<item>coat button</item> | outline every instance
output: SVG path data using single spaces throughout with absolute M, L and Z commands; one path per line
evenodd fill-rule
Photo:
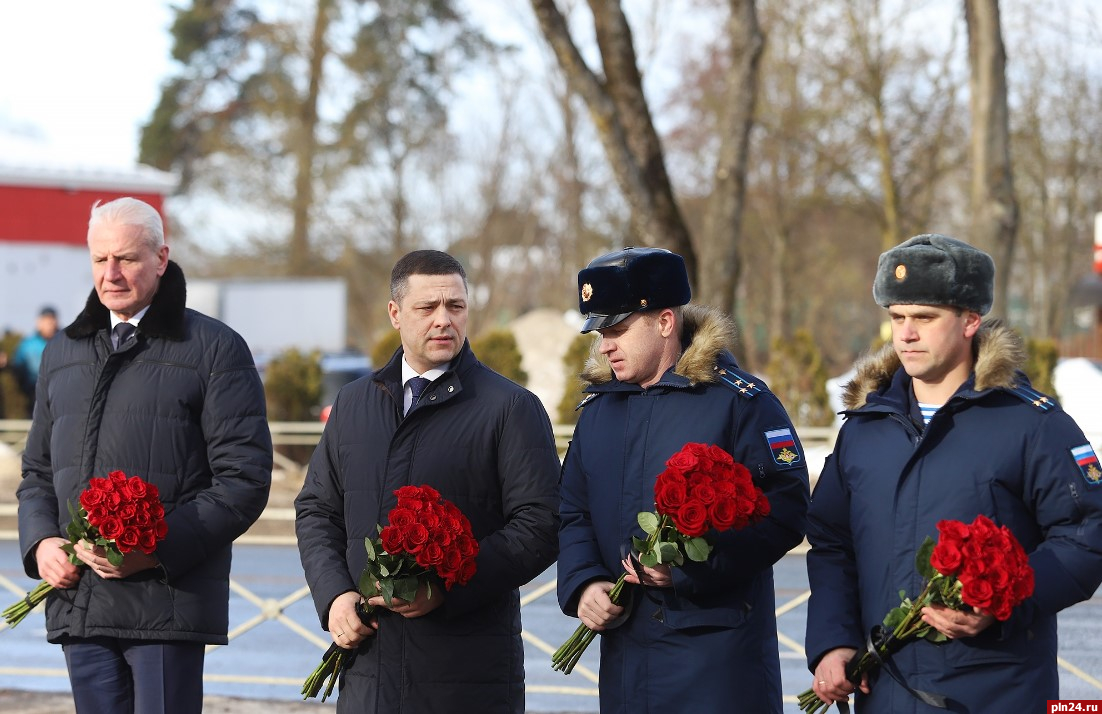
M 430 401 L 435 401 L 436 399 L 436 395 L 431 395 L 429 398 Z
M 449 386 L 447 391 L 450 393 L 454 392 L 454 386 Z

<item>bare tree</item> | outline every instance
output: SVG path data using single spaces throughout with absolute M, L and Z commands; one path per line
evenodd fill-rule
M 531 0 L 542 32 L 552 49 L 572 91 L 584 100 L 618 184 L 630 209 L 632 233 L 642 244 L 669 248 L 683 256 L 691 275 L 697 275 L 695 253 L 669 179 L 661 146 L 642 87 L 642 79 L 637 66 L 631 30 L 619 2 L 593 0 L 589 2 L 603 74 L 589 67 L 571 36 L 566 19 L 553 0 Z
M 965 0 L 964 5 L 968 36 L 970 78 L 972 185 L 972 240 L 978 245 L 992 251 L 996 265 L 996 291 L 993 313 L 1006 316 L 1008 305 L 1007 299 L 1014 261 L 1019 216 L 1012 175 L 1006 73 L 1006 54 L 1002 36 L 998 0 Z

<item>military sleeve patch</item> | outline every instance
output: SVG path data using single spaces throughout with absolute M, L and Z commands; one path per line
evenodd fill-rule
M 763 432 L 775 462 L 780 466 L 789 467 L 802 462 L 803 458 L 799 451 L 795 438 L 790 428 L 784 427 Z
M 1092 446 L 1088 443 L 1071 449 L 1071 453 L 1082 475 L 1089 486 L 1096 486 L 1102 483 L 1102 468 Z

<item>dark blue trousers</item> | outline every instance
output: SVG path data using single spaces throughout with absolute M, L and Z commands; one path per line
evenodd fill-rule
M 160 642 L 102 637 L 69 639 L 63 646 L 76 708 L 77 714 L 200 714 L 203 703 L 202 681 L 205 646 L 200 643 Z

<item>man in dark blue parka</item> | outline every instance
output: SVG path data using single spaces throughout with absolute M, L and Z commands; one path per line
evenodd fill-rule
M 601 333 L 585 372 L 588 394 L 563 467 L 558 594 L 561 610 L 601 633 L 600 704 L 603 714 L 736 711 L 766 713 L 782 711 L 772 565 L 802 540 L 808 499 L 808 477 L 802 448 L 783 406 L 758 378 L 739 370 L 729 349 L 733 342 L 733 323 L 718 311 L 687 304 L 691 295 L 683 260 L 667 250 L 632 247 L 597 258 L 579 274 L 580 309 L 587 317 L 583 330 Z M 647 567 L 640 572 L 623 559 L 632 536 L 644 536 L 635 518 L 641 512 L 654 510 L 654 484 L 667 459 L 689 442 L 716 444 L 748 468 L 771 503 L 771 515 L 755 526 L 707 536 L 716 546 L 707 562 Z M 613 605 L 607 592 L 625 569 L 628 573 L 627 599 Z
M 1019 336 L 994 321 L 981 321 L 992 305 L 995 266 L 988 255 L 948 236 L 925 234 L 881 254 L 873 290 L 877 303 L 889 310 L 893 343 L 861 363 L 846 393 L 846 421 L 815 488 L 809 519 L 807 564 L 812 594 L 809 603 L 806 649 L 815 691 L 824 701 L 841 701 L 855 691 L 844 675 L 845 664 L 862 648 L 871 629 L 900 601 L 900 590 L 914 597 L 923 585 L 914 565 L 915 552 L 927 536 L 937 538 L 937 521 L 948 519 L 971 523 L 979 513 L 1010 529 L 1025 548 L 1035 573 L 1035 592 L 1002 623 L 984 611 L 926 607 L 922 618 L 950 639 L 938 645 L 922 640 L 902 647 L 880 671 L 858 683 L 857 711 L 902 713 L 943 711 L 964 712 L 1043 711 L 1047 699 L 1058 699 L 1056 612 L 1092 596 L 1102 579 L 1102 475 L 1093 449 L 1079 428 L 1050 397 L 1037 393 L 1019 370 L 1025 355 Z M 945 710 L 929 704 L 943 696 Z

